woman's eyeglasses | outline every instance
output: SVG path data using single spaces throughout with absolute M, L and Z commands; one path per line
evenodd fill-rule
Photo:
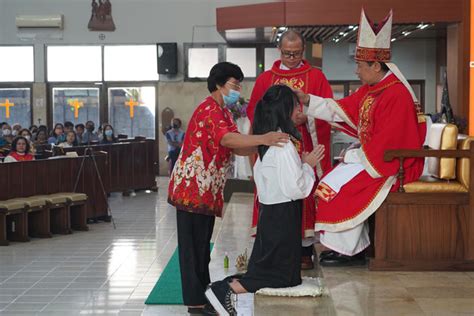
M 237 89 L 240 90 L 242 89 L 242 86 L 239 84 L 234 83 L 230 81 L 227 81 L 226 83 L 231 85 Z

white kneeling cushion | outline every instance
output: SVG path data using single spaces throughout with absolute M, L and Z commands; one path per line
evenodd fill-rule
M 323 294 L 323 287 L 320 278 L 302 277 L 302 284 L 294 287 L 280 288 L 263 288 L 257 291 L 256 294 L 263 295 L 272 296 L 295 297 L 301 297 L 305 296 L 318 297 Z

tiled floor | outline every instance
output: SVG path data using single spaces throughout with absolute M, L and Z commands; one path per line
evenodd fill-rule
M 114 194 L 110 200 L 117 226 L 116 230 L 108 223 L 92 224 L 90 232 L 78 232 L 65 236 L 55 236 L 51 239 L 39 239 L 26 243 L 12 243 L 9 247 L 0 247 L 0 315 L 166 315 L 187 315 L 184 306 L 145 306 L 144 302 L 176 247 L 175 211 L 166 202 L 166 179 L 160 178 L 160 193 L 139 192 L 136 196 L 124 197 Z M 275 298 L 247 295 L 240 297 L 238 303 L 239 314 L 244 315 L 448 315 L 474 315 L 474 273 L 408 273 L 370 272 L 363 268 L 313 270 L 309 275 L 323 275 L 328 294 L 321 298 Z M 249 237 L 250 209 L 251 196 L 244 194 L 236 194 L 228 206 L 223 220 L 217 220 L 214 233 L 215 248 L 212 253 L 211 275 L 214 280 L 235 272 L 233 266 L 226 272 L 223 268 L 223 256 L 227 251 L 232 262 L 246 247 L 251 251 L 252 241 Z

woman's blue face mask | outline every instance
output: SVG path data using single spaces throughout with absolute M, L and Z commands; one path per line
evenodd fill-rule
M 238 102 L 240 98 L 240 92 L 232 89 L 229 89 L 229 94 L 227 95 L 223 95 L 224 104 L 227 106 L 230 105 L 232 105 Z

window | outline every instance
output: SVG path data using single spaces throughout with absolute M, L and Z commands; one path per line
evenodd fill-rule
M 185 80 L 194 81 L 201 81 L 207 78 L 211 69 L 216 63 L 226 61 L 236 64 L 242 69 L 245 79 L 254 79 L 265 70 L 270 69 L 275 61 L 280 59 L 280 51 L 275 47 L 269 47 L 269 44 L 242 43 L 236 44 L 232 47 L 227 47 L 227 44 L 205 43 L 184 43 L 185 69 Z
M 102 51 L 101 46 L 49 46 L 47 49 L 47 75 L 48 81 L 65 81 L 69 82 L 74 81 L 102 81 Z
M 343 84 L 331 84 L 331 88 L 333 92 L 333 98 L 337 100 L 345 97 L 345 85 Z
M 218 48 L 216 47 L 214 48 L 189 48 L 187 58 L 188 56 L 187 63 L 188 68 L 187 77 L 190 78 L 207 78 L 212 67 L 219 62 L 218 53 Z
M 275 61 L 280 59 L 280 53 L 278 49 L 279 48 L 273 47 L 271 48 L 265 48 L 264 51 L 264 66 L 265 71 L 271 69 Z
M 0 88 L 0 122 L 6 122 L 11 125 L 17 123 L 24 127 L 28 128 L 31 124 L 31 120 L 32 116 L 31 111 L 31 88 Z
M 149 86 L 144 86 L 140 87 L 112 87 L 108 89 L 109 111 L 109 122 L 113 127 L 116 135 L 120 134 L 124 134 L 130 137 L 140 136 L 144 136 L 148 138 L 155 138 L 155 112 L 156 96 L 155 87 Z
M 257 65 L 256 60 L 256 48 L 226 48 L 226 61 L 231 62 L 237 65 L 241 68 L 245 78 L 255 78 L 257 74 L 257 70 L 256 69 Z
M 348 95 L 350 95 L 354 93 L 362 86 L 361 82 L 350 82 L 349 84 L 349 88 Z
M 70 121 L 75 124 L 80 123 L 84 123 L 90 120 L 94 122 L 95 126 L 99 126 L 99 88 L 89 88 L 71 87 L 61 88 L 57 87 L 52 89 L 53 101 L 53 123 L 63 123 L 66 121 Z
M 156 45 L 129 45 L 125 46 L 104 46 L 104 76 L 105 81 L 145 81 L 158 80 L 157 65 L 157 49 Z
M 0 46 L 0 82 L 34 82 L 34 50 L 32 46 Z

